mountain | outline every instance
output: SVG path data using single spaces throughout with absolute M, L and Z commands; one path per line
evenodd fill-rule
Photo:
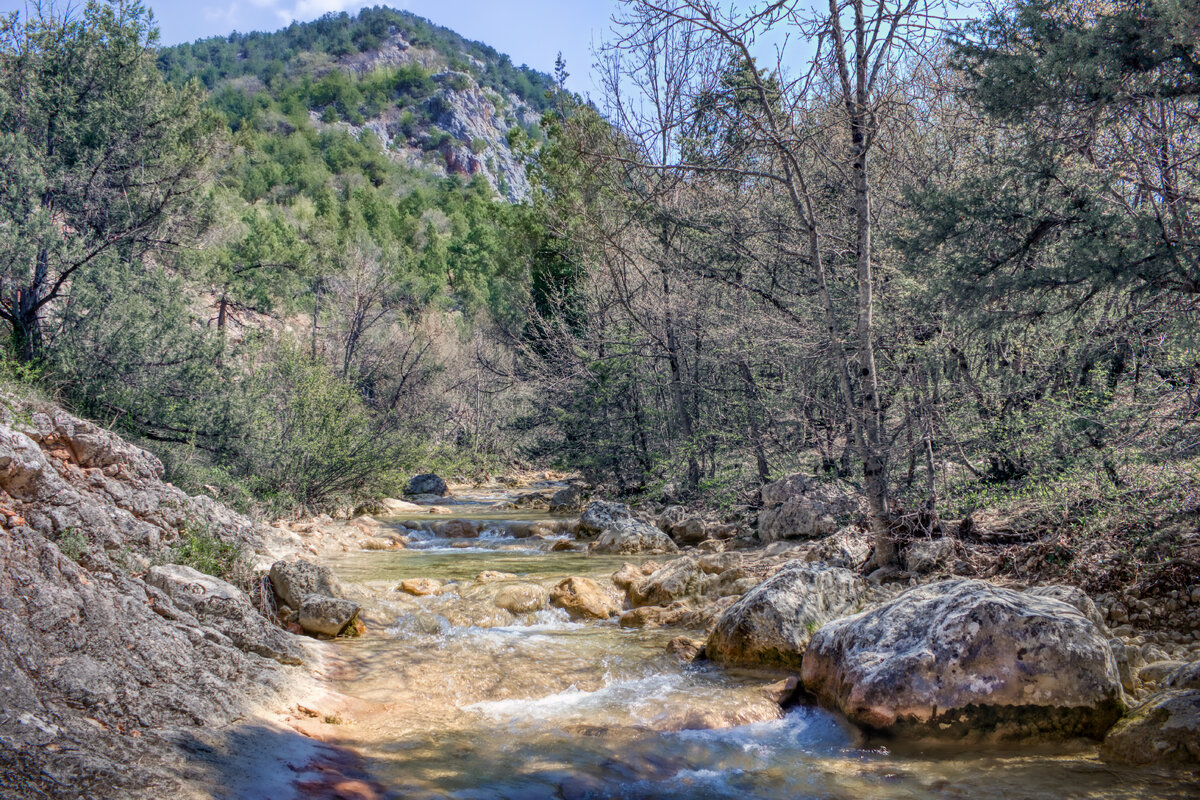
M 538 119 L 547 106 L 552 77 L 525 66 L 514 66 L 509 57 L 411 13 L 377 6 L 351 14 L 331 14 L 309 23 L 295 23 L 275 33 L 235 33 L 162 49 L 158 64 L 170 81 L 179 84 L 196 77 L 212 92 L 214 104 L 224 112 L 235 130 L 275 101 L 287 113 L 303 108 L 316 129 L 343 129 L 361 141 L 368 131 L 390 160 L 438 175 L 482 176 L 499 195 L 515 202 L 529 196 L 523 163 L 511 148 L 514 131 L 539 140 Z

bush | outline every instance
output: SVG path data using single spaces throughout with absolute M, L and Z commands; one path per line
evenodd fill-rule
M 207 530 L 190 530 L 170 549 L 169 562 L 190 567 L 200 572 L 235 583 L 243 583 L 250 571 L 245 548 L 241 545 L 224 541 Z

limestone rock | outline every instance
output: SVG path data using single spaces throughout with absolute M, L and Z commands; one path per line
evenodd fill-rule
M 549 604 L 564 609 L 573 619 L 607 619 L 620 612 L 620 603 L 595 580 L 584 577 L 568 577 L 557 584 L 549 593 Z
M 521 614 L 536 611 L 546 607 L 548 600 L 548 594 L 546 589 L 534 583 L 515 583 L 503 587 L 497 592 L 494 602 L 497 607 L 504 609 L 514 614 Z
M 681 520 L 670 527 L 669 534 L 676 543 L 683 544 L 697 544 L 708 538 L 707 525 L 701 517 L 692 516 Z
M 677 505 L 669 505 L 662 511 L 657 520 L 657 526 L 665 533 L 669 533 L 672 526 L 682 521 L 687 515 L 687 508 Z
M 767 543 L 789 538 L 811 538 L 830 535 L 837 531 L 837 518 L 861 511 L 862 502 L 860 497 L 834 483 L 820 483 L 803 474 L 793 474 L 781 480 L 764 486 L 761 491 L 765 510 L 759 516 L 758 534 L 761 541 Z
M 449 490 L 445 480 L 433 473 L 427 473 L 414 476 L 408 482 L 406 493 L 410 495 L 431 495 L 443 497 L 449 494 Z
M 627 586 L 627 593 L 631 604 L 635 606 L 666 605 L 678 600 L 708 598 L 745 594 L 754 584 L 740 568 L 740 553 L 722 554 L 723 561 L 707 555 L 704 559 L 687 556 L 670 561 L 649 575 L 631 581 Z M 618 574 L 613 581 L 619 585 L 618 580 L 634 576 Z
M 618 522 L 604 530 L 594 545 L 595 552 L 613 554 L 632 554 L 637 553 L 658 554 L 678 552 L 678 548 L 672 539 L 653 526 L 632 520 L 625 520 Z
M 825 706 L 842 711 L 851 720 L 872 729 L 934 737 L 1018 740 L 1040 738 L 1101 737 L 1120 715 L 1124 700 L 1116 665 L 1106 639 L 1081 612 L 1059 600 L 1016 592 L 979 581 L 958 579 L 913 588 L 884 606 L 824 625 L 813 638 L 804 656 L 802 676 L 805 687 Z
M 299 560 L 291 562 L 279 561 L 272 565 L 269 572 L 269 578 L 276 596 L 284 603 L 294 609 L 300 608 L 306 595 L 315 594 L 338 598 L 343 597 L 341 588 L 331 569 L 306 561 Z
M 352 626 L 358 616 L 359 608 L 357 604 L 348 600 L 315 594 L 305 596 L 299 608 L 299 625 L 307 633 L 332 637 L 340 635 Z
M 592 501 L 586 508 L 580 518 L 580 530 L 591 533 L 599 533 L 621 522 L 634 520 L 634 516 L 632 511 L 627 505 L 608 501 Z
M 921 575 L 935 572 L 946 566 L 953 558 L 955 554 L 955 541 L 947 536 L 928 539 L 916 539 L 907 543 L 904 549 L 904 562 L 908 571 Z
M 703 656 L 704 644 L 703 640 L 695 639 L 685 636 L 678 636 L 669 641 L 666 649 L 669 654 L 673 655 L 682 662 L 689 663 Z
M 553 514 L 568 514 L 577 511 L 583 503 L 583 493 L 578 487 L 568 486 L 556 491 L 551 497 L 549 503 L 549 511 Z
M 304 655 L 301 647 L 289 634 L 272 624 L 254 608 L 248 596 L 231 584 L 183 565 L 153 566 L 146 575 L 146 583 L 162 591 L 178 607 L 220 631 L 238 648 L 287 664 L 301 664 Z
M 721 615 L 705 647 L 709 660 L 727 664 L 776 666 L 800 668 L 806 648 L 818 628 L 829 621 L 856 611 L 866 598 L 866 586 L 860 577 L 844 569 L 809 565 L 792 565 L 781 570 L 769 579 L 753 588 Z
M 839 530 L 832 535 L 819 540 L 805 555 L 805 560 L 854 570 L 865 561 L 871 551 L 867 533 L 858 529 L 847 527 Z
M 417 513 L 424 513 L 427 508 L 417 504 L 402 500 L 393 498 L 385 498 L 381 503 L 384 513 L 391 515 L 397 515 Z
M 442 588 L 442 583 L 438 580 L 427 578 L 415 578 L 404 580 L 398 585 L 397 590 L 413 596 L 428 596 L 436 593 Z
M 1194 766 L 1200 765 L 1200 690 L 1169 689 L 1155 694 L 1134 709 L 1112 729 L 1101 746 L 1100 755 L 1106 761 L 1130 764 L 1155 764 L 1159 763 Z
M 1067 585 L 1045 585 L 1027 589 L 1026 593 L 1036 596 L 1057 599 L 1074 607 L 1087 618 L 1103 633 L 1107 635 L 1108 630 L 1103 613 L 1099 609 L 1094 601 L 1080 588 Z

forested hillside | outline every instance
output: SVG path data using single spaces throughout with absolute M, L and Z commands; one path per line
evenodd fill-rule
M 1174 551 L 1149 532 L 1194 524 L 1200 482 L 1196 337 L 1200 11 L 1182 0 L 1097 5 L 1073 0 L 1021 0 L 983 14 L 878 5 L 876 18 L 785 3 L 748 16 L 699 0 L 620 3 L 622 34 L 601 53 L 607 96 L 600 109 L 562 90 L 565 64 L 554 79 L 406 13 L 380 9 L 161 49 L 140 4 L 91 2 L 75 15 L 6 20 L 3 30 L 4 256 L 0 316 L 12 329 L 9 372 L 160 448 L 172 479 L 254 508 L 319 508 L 383 495 L 406 473 L 431 467 L 471 476 L 516 461 L 558 465 L 627 495 L 718 504 L 732 513 L 753 514 L 763 482 L 795 470 L 851 486 L 866 498 L 878 565 L 894 559 L 894 541 L 945 527 L 1016 540 L 1067 530 L 1057 564 L 1095 564 L 1088 535 L 1125 536 L 1108 570 L 1133 575 Z M 755 38 L 778 30 L 843 44 L 779 62 L 765 60 Z

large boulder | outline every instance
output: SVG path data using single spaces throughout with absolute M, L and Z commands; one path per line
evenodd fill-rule
M 176 606 L 223 633 L 239 649 L 292 665 L 302 663 L 304 653 L 298 642 L 290 635 L 271 623 L 255 609 L 247 595 L 235 586 L 186 566 L 170 564 L 152 567 L 145 576 L 146 583 L 164 593 Z
M 621 522 L 634 520 L 634 514 L 628 505 L 607 501 L 591 501 L 580 517 L 580 528 L 584 531 L 590 533 L 599 533 Z
M 678 548 L 672 539 L 653 526 L 632 520 L 626 520 L 617 523 L 603 531 L 593 547 L 595 552 L 609 554 L 632 554 L 636 553 L 657 554 L 678 552 Z
M 279 561 L 273 564 L 269 572 L 269 578 L 274 592 L 280 601 L 294 610 L 299 610 L 306 596 L 314 594 L 337 598 L 342 597 L 342 590 L 332 571 L 327 567 L 301 560 L 291 562 Z
M 1112 729 L 1101 746 L 1100 755 L 1106 761 L 1130 764 L 1170 764 L 1194 766 L 1200 765 L 1200 689 L 1168 689 L 1157 693 L 1135 708 Z
M 721 615 L 706 645 L 707 657 L 716 662 L 726 664 L 774 666 L 799 669 L 806 649 L 814 633 L 825 623 L 858 610 L 866 597 L 866 587 L 861 578 L 845 569 L 805 564 L 794 564 L 783 569 L 748 592 Z
M 615 596 L 594 580 L 583 577 L 568 577 L 557 584 L 549 593 L 549 604 L 565 610 L 573 619 L 608 619 L 620 612 L 620 604 Z
M 830 535 L 837 531 L 839 518 L 861 511 L 862 505 L 860 497 L 834 483 L 820 483 L 803 474 L 795 474 L 765 486 L 760 490 L 765 509 L 759 515 L 758 534 L 761 541 L 769 543 L 783 539 L 810 538 Z
M 945 568 L 954 557 L 956 550 L 955 541 L 947 536 L 925 539 L 916 539 L 907 543 L 904 549 L 903 555 L 905 566 L 908 571 L 921 575 L 933 573 Z
M 432 495 L 443 497 L 449 493 L 447 482 L 437 475 L 432 473 L 427 473 L 414 476 L 408 482 L 406 494 L 413 495 Z
M 307 633 L 323 636 L 334 637 L 349 631 L 359 614 L 359 606 L 353 601 L 316 594 L 306 595 L 299 607 L 299 625 Z
M 668 532 L 674 541 L 680 544 L 697 544 L 709 538 L 707 525 L 703 518 L 696 516 L 689 516 L 671 525 Z
M 1124 707 L 1124 696 L 1110 646 L 1096 626 L 1075 608 L 1059 600 L 1012 591 L 975 580 L 949 580 L 912 589 L 881 607 L 826 624 L 813 637 L 803 659 L 802 680 L 824 706 L 842 711 L 850 720 L 874 730 L 934 737 L 1009 740 L 1040 738 L 1101 737 L 1119 717 Z
M 823 563 L 832 566 L 854 569 L 865 562 L 870 552 L 867 532 L 851 527 L 841 529 L 834 534 L 819 540 L 804 556 L 806 561 Z

